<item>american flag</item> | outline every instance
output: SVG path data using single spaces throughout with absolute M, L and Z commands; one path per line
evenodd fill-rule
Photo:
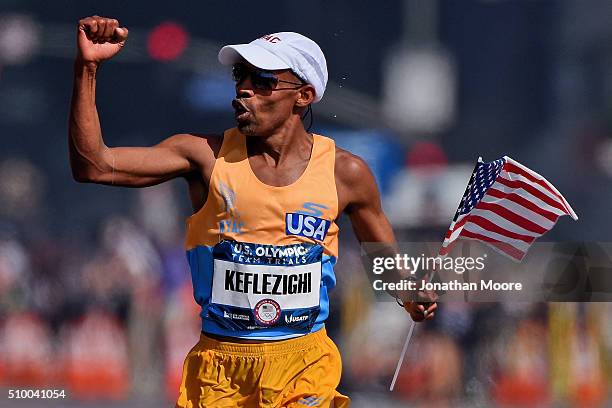
M 553 227 L 560 216 L 568 215 L 577 220 L 577 216 L 569 204 L 556 188 L 542 176 L 510 158 L 506 156 L 497 160 L 485 163 L 479 158 L 457 211 L 446 235 L 439 255 L 447 255 L 459 238 L 477 240 L 491 246 L 500 252 L 518 261 L 522 260 L 533 242 Z

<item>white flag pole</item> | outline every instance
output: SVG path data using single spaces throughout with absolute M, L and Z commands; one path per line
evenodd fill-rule
M 415 321 L 411 321 L 411 323 L 403 348 L 397 364 L 393 378 L 389 390 L 393 391 L 396 381 L 404 359 L 409 343 L 413 334 L 416 323 Z M 460 210 L 469 191 L 471 185 L 474 179 L 478 164 L 482 162 L 482 157 L 479 156 L 473 171 L 458 208 L 453 220 L 453 223 L 457 218 Z M 430 282 L 433 277 L 433 272 L 429 277 L 428 282 Z M 427 313 L 425 310 L 425 317 L 427 317 Z
M 389 390 L 393 391 L 399 372 L 401 367 L 411 338 L 416 325 L 416 321 L 411 321 L 411 323 L 408 334 L 405 341 L 400 357 L 398 361 L 392 381 Z
M 407 349 L 414 331 L 416 324 L 415 320 L 411 320 L 411 324 L 404 344 L 401 354 L 398 361 L 392 381 L 389 390 L 393 391 L 396 381 L 404 359 Z M 433 274 L 430 274 L 428 281 L 429 283 L 433 277 Z M 424 317 L 427 318 L 427 310 L 424 310 Z

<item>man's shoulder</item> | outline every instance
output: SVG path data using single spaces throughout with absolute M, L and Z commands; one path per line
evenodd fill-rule
M 216 144 L 223 141 L 224 133 L 210 133 L 188 132 L 184 133 L 178 133 L 171 136 L 170 135 L 170 139 L 175 139 L 178 141 L 201 143 L 203 141 L 209 144 Z
M 164 143 L 170 145 L 179 150 L 183 150 L 188 153 L 195 154 L 201 153 L 204 154 L 212 152 L 216 156 L 220 149 L 223 142 L 223 134 L 219 134 L 188 132 L 190 133 L 178 133 L 171 136 L 164 141 Z
M 371 174 L 366 162 L 360 157 L 346 150 L 336 146 L 335 157 L 335 170 L 336 178 L 340 181 L 349 184 L 357 183 L 365 176 Z
M 379 197 L 375 179 L 366 162 L 360 157 L 342 148 L 336 147 L 335 178 L 339 202 L 339 211 L 346 211 L 351 212 L 355 205 L 363 206 L 369 203 L 376 203 Z

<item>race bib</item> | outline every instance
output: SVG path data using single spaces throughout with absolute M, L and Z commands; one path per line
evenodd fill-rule
M 222 241 L 213 248 L 213 273 L 211 299 L 208 309 L 208 315 L 223 327 L 232 330 L 257 330 L 274 327 L 290 327 L 300 331 L 308 331 L 313 326 L 320 311 L 321 268 L 323 248 L 318 244 L 303 243 L 283 246 L 265 245 L 232 241 Z

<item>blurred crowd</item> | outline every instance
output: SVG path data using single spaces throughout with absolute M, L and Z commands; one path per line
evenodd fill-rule
M 29 175 L 18 184 L 24 191 L 20 192 L 4 184 L 14 182 L 11 178 L 5 180 L 0 188 L 11 190 L 13 195 L 3 195 L 2 220 L 0 231 L 0 365 L 0 384 L 7 386 L 34 387 L 66 387 L 71 397 L 90 399 L 123 399 L 131 395 L 174 398 L 178 388 L 183 358 L 198 338 L 199 318 L 191 292 L 191 287 L 171 185 L 140 191 L 134 210 L 101 219 L 96 240 L 87 242 L 56 236 L 35 226 L 39 207 L 33 203 L 29 209 L 20 204 L 20 199 L 32 203 L 29 188 L 38 189 L 32 182 L 39 174 L 35 166 L 25 161 L 9 160 L 4 166 Z M 19 217 L 11 210 L 18 209 Z

